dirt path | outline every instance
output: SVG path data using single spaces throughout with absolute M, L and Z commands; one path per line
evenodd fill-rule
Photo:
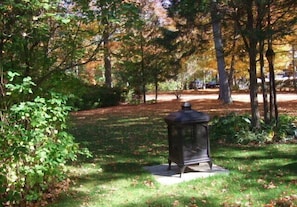
M 114 114 L 124 115 L 129 113 L 140 114 L 144 115 L 147 114 L 151 114 L 155 113 L 163 115 L 162 116 L 175 111 L 180 110 L 181 106 L 183 102 L 187 101 L 191 103 L 193 109 L 205 112 L 213 116 L 216 115 L 225 115 L 231 112 L 241 113 L 250 113 L 249 93 L 233 93 L 232 97 L 234 102 L 231 104 L 224 104 L 218 100 L 218 91 L 188 91 L 181 95 L 181 99 L 177 100 L 175 95 L 173 93 L 159 94 L 157 103 L 148 101 L 148 103 L 146 104 L 130 105 L 132 104 L 122 104 L 118 106 L 102 108 L 92 110 L 84 111 L 73 113 L 73 115 L 79 117 L 83 119 L 87 118 L 88 119 L 97 118 L 98 116 Z M 297 93 L 278 93 L 277 96 L 279 113 L 297 116 Z M 262 100 L 259 94 L 259 109 L 261 113 L 263 111 Z M 154 100 L 154 95 L 148 95 L 146 100 Z
M 201 100 L 201 99 L 214 100 L 218 99 L 218 90 L 214 89 L 209 89 L 211 90 L 191 91 L 187 91 L 181 95 L 181 99 L 182 101 Z M 276 97 L 278 102 L 291 101 L 297 100 L 297 93 L 291 93 L 279 92 Z M 233 93 L 231 96 L 233 101 L 250 102 L 250 97 L 248 93 Z M 168 93 L 164 94 L 159 94 L 158 96 L 158 100 L 161 101 L 169 101 L 175 99 L 176 99 L 176 97 L 174 93 Z M 147 100 L 151 100 L 155 99 L 155 95 L 154 94 L 150 94 L 148 95 L 147 96 Z M 263 98 L 261 94 L 259 94 L 258 97 L 260 103 L 264 102 L 263 101 Z

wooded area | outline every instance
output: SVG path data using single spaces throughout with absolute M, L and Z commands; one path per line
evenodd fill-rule
M 297 4 L 295 0 L 157 0 L 150 1 L 142 0 L 55 0 L 49 1 L 31 0 L 1 0 L 0 7 L 0 115 L 1 122 L 0 129 L 1 149 L 9 149 L 1 153 L 0 179 L 4 184 L 0 190 L 0 194 L 12 198 L 11 203 L 23 200 L 34 200 L 38 198 L 40 187 L 38 181 L 45 176 L 48 183 L 54 178 L 60 178 L 60 172 L 54 171 L 71 159 L 76 160 L 76 153 L 83 153 L 74 142 L 73 137 L 65 132 L 67 112 L 74 109 L 79 110 L 115 105 L 135 99 L 146 104 L 146 95 L 148 91 L 155 92 L 156 101 L 160 90 L 174 91 L 188 89 L 189 83 L 197 79 L 202 80 L 203 84 L 214 81 L 220 84 L 218 98 L 225 104 L 232 104 L 232 90 L 238 89 L 241 83 L 247 85 L 250 93 L 251 127 L 255 130 L 261 129 L 261 121 L 278 126 L 277 84 L 276 78 L 279 73 L 285 74 L 288 88 L 297 91 L 296 78 L 297 18 L 296 14 Z M 48 154 L 53 155 L 52 159 L 57 162 L 48 162 L 47 172 L 37 166 L 35 171 L 26 167 L 43 161 Z M 263 96 L 263 109 L 259 107 L 258 95 Z M 48 148 L 47 152 L 39 151 L 39 145 Z M 66 138 L 61 146 L 57 147 L 61 137 Z M 15 165 L 23 166 L 22 170 L 14 171 Z M 52 137 L 52 142 L 47 145 L 45 140 Z M 21 188 L 30 189 L 21 193 Z M 29 154 L 25 156 L 19 152 L 25 152 Z M 31 188 L 39 189 L 32 193 Z M 49 152 L 61 152 L 54 155 Z M 62 146 L 70 151 L 65 152 Z M 4 162 L 12 164 L 4 166 Z M 27 141 L 21 139 L 27 137 Z
M 239 80 L 248 80 L 251 94 L 251 107 L 254 127 L 259 127 L 259 110 L 257 104 L 258 89 L 257 78 L 262 79 L 263 96 L 273 97 L 270 101 L 274 104 L 273 85 L 269 86 L 269 90 L 265 88 L 265 78 L 274 78 L 274 73 L 286 71 L 291 78 L 296 77 L 296 62 L 294 52 L 296 48 L 296 17 L 295 12 L 296 2 L 292 0 L 274 1 L 270 0 L 248 1 L 208 1 L 204 0 L 162 1 L 121 0 L 113 1 L 62 1 L 58 0 L 49 2 L 30 1 L 4 1 L 1 5 L 1 34 L 0 39 L 1 57 L 1 100 L 5 95 L 4 89 L 8 71 L 16 72 L 20 75 L 20 79 L 29 76 L 36 85 L 33 89 L 34 94 L 42 94 L 42 89 L 47 91 L 51 89 L 59 92 L 81 96 L 81 91 L 74 86 L 79 83 L 73 79 L 83 80 L 87 84 L 124 89 L 132 94 L 142 95 L 144 103 L 146 91 L 156 89 L 156 99 L 160 83 L 170 80 L 176 81 L 181 89 L 186 88 L 189 82 L 198 78 L 205 82 L 215 80 L 220 82 L 220 98 L 226 103 L 232 102 L 230 91 L 237 85 Z M 276 55 L 272 71 L 264 55 L 268 49 L 273 50 Z M 269 116 L 271 108 L 267 107 L 268 111 L 265 116 L 267 120 L 271 120 Z

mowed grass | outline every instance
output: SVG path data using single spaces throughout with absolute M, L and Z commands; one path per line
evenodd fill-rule
M 152 175 L 143 169 L 144 166 L 154 165 L 167 163 L 167 127 L 163 118 L 168 114 L 162 113 L 136 113 L 118 114 L 109 114 L 77 116 L 73 117 L 71 131 L 81 145 L 88 147 L 93 154 L 93 158 L 87 159 L 81 158 L 78 162 L 69 166 L 69 173 L 71 181 L 71 186 L 69 190 L 61 195 L 50 207 L 140 207 L 145 206 L 156 207 L 187 206 L 191 207 L 202 206 L 297 206 L 297 144 L 275 144 L 259 146 L 250 146 L 228 145 L 211 141 L 211 153 L 214 163 L 228 169 L 231 172 L 227 175 L 219 175 L 168 186 L 162 185 L 155 181 Z

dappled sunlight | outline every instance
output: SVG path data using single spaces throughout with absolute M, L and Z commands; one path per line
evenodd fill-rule
M 296 194 L 296 175 L 297 145 L 284 144 L 268 145 L 254 144 L 248 145 L 228 144 L 212 141 L 210 145 L 212 158 L 216 164 L 228 169 L 230 173 L 226 175 L 220 175 L 204 179 L 198 179 L 182 183 L 173 188 L 166 187 L 157 182 L 151 174 L 142 167 L 167 163 L 168 152 L 167 127 L 164 118 L 170 113 L 180 110 L 184 100 L 175 99 L 170 101 L 160 100 L 156 103 L 133 105 L 126 104 L 114 107 L 102 108 L 86 111 L 73 112 L 71 132 L 83 147 L 88 147 L 93 154 L 92 158 L 82 159 L 75 165 L 69 168 L 72 186 L 69 190 L 54 206 L 70 206 L 74 207 L 87 206 L 119 206 L 123 207 L 138 206 L 143 207 L 152 206 L 262 206 L 270 201 L 281 197 L 285 191 L 290 194 Z M 238 114 L 250 113 L 250 102 L 234 100 L 232 104 L 224 104 L 218 99 L 196 98 L 187 100 L 191 103 L 193 109 L 207 113 L 212 117 L 224 115 L 234 112 Z M 279 102 L 279 113 L 296 114 L 296 108 L 297 100 Z M 261 102 L 258 109 L 262 110 Z M 209 91 L 203 95 L 209 95 Z M 69 205 L 63 205 L 65 201 Z
M 278 108 L 279 112 L 285 114 L 295 116 L 297 116 L 297 99 L 295 100 L 283 102 L 278 102 Z
M 192 109 L 208 113 L 212 116 L 217 115 L 225 115 L 230 113 L 235 112 L 239 114 L 250 113 L 250 109 L 251 107 L 249 101 L 249 94 L 240 94 L 240 96 L 230 104 L 224 104 L 220 101 L 215 93 L 218 91 L 201 91 L 197 92 L 193 91 L 194 92 L 186 92 L 187 98 L 176 99 L 172 98 L 162 98 L 160 94 L 159 100 L 155 103 L 151 103 L 135 105 L 124 104 L 117 106 L 96 109 L 85 111 L 73 112 L 72 114 L 76 121 L 83 120 L 89 122 L 103 121 L 107 119 L 111 116 L 118 115 L 123 117 L 123 122 L 125 122 L 124 117 L 133 114 L 137 115 L 142 119 L 146 119 L 143 117 L 149 117 L 152 115 L 159 115 L 159 117 L 165 117 L 169 113 L 180 110 L 183 102 L 187 101 L 191 103 Z M 279 113 L 282 113 L 290 115 L 297 115 L 297 94 L 296 96 L 296 100 L 281 100 L 281 98 L 278 98 Z M 263 110 L 263 103 L 259 102 L 259 109 L 261 113 Z M 171 94 L 166 94 L 170 97 L 174 95 Z M 141 121 L 136 118 L 135 119 L 136 122 Z M 292 92 L 288 94 L 292 96 Z M 134 120 L 126 120 L 132 122 Z M 128 119 L 132 119 L 129 116 Z M 188 95 L 192 94 L 192 96 Z

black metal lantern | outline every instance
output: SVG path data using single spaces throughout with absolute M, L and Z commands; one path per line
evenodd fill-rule
M 168 126 L 168 136 L 169 154 L 168 158 L 169 170 L 171 169 L 171 163 L 173 162 L 177 164 L 180 169 L 180 177 L 183 174 L 186 167 L 191 165 L 198 164 L 203 162 L 207 162 L 212 170 L 212 161 L 210 155 L 210 148 L 208 132 L 209 130 L 208 124 L 210 117 L 205 113 L 196 111 L 191 109 L 191 103 L 185 102 L 182 106 L 181 110 L 177 112 L 174 112 L 165 117 L 165 121 Z

